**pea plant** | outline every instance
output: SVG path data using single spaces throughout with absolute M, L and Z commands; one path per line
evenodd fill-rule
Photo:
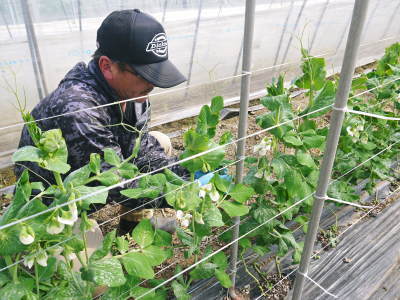
M 49 185 L 31 180 L 29 171 L 25 170 L 18 180 L 12 202 L 0 219 L 0 299 L 92 299 L 96 294 L 99 299 L 165 299 L 174 294 L 177 299 L 190 299 L 189 288 L 194 281 L 215 277 L 224 288 L 232 287 L 228 271 L 228 258 L 222 251 L 203 261 L 207 257 L 216 250 L 216 244 L 208 243 L 215 235 L 224 241 L 232 240 L 232 217 L 241 217 L 240 234 L 251 233 L 239 240 L 240 256 L 244 259 L 248 250 L 263 255 L 274 250 L 279 271 L 279 258 L 291 252 L 293 263 L 299 263 L 302 247 L 287 224 L 293 220 L 300 225 L 305 225 L 310 212 L 319 174 L 319 166 L 328 130 L 326 126 L 338 82 L 326 78 L 325 59 L 313 57 L 303 48 L 302 74 L 287 88 L 284 84 L 284 75 L 280 75 L 277 81 L 267 86 L 267 95 L 260 101 L 269 111 L 255 120 L 262 129 L 271 128 L 245 160 L 246 174 L 243 183 L 237 183 L 222 170 L 228 167 L 224 147 L 233 139 L 229 131 L 217 139 L 216 132 L 224 105 L 222 97 L 214 97 L 210 104 L 202 107 L 195 126 L 183 134 L 184 150 L 180 156 L 181 164 L 190 173 L 189 180 L 182 179 L 167 168 L 155 174 L 141 174 L 134 162 L 139 150 L 141 134 L 137 140 L 131 155 L 123 160 L 113 149 L 104 149 L 103 153 L 91 153 L 88 164 L 76 170 L 70 171 L 67 146 L 59 129 L 42 131 L 29 113 L 20 109 L 33 144 L 19 149 L 12 155 L 15 163 L 32 162 L 52 173 L 55 183 Z M 391 176 L 390 166 L 396 158 L 398 147 L 394 146 L 342 178 L 341 176 L 397 140 L 399 136 L 399 126 L 396 122 L 348 113 L 344 122 L 334 170 L 334 178 L 341 178 L 331 184 L 328 194 L 333 197 L 349 201 L 359 200 L 353 187 L 363 179 L 366 183 L 365 190 L 371 190 L 376 182 Z M 115 229 L 107 234 L 98 249 L 89 254 L 87 243 L 87 233 L 98 226 L 89 213 L 92 206 L 106 204 L 109 188 L 125 180 L 131 180 L 140 175 L 134 187 L 121 190 L 122 195 L 131 199 L 147 199 L 151 201 L 163 197 L 166 203 L 175 210 L 179 223 L 175 240 L 170 233 L 155 228 L 149 219 L 141 220 L 132 231 L 123 236 L 117 236 Z M 376 69 L 353 79 L 349 109 L 392 117 L 397 115 L 400 108 L 398 100 L 400 88 L 400 44 L 395 44 L 387 49 L 384 57 L 378 61 Z M 163 274 L 158 275 L 155 271 L 168 264 L 177 251 L 196 265 L 189 273 L 179 276 L 169 285 L 154 291 L 150 290 L 164 282 Z M 294 89 L 302 89 L 307 98 L 299 107 L 289 96 Z M 182 272 L 182 265 L 175 268 L 175 274 Z M 364 91 L 367 99 L 358 94 Z
M 249 214 L 251 218 L 240 227 L 241 235 L 265 223 L 240 242 L 242 253 L 249 249 L 261 255 L 268 253 L 273 246 L 277 246 L 276 257 L 282 257 L 292 252 L 293 263 L 298 263 L 301 255 L 302 244 L 296 242 L 291 231 L 285 224 L 292 220 L 301 225 L 306 225 L 313 200 L 312 194 L 316 188 L 319 172 L 319 167 L 328 131 L 325 125 L 325 119 L 329 118 L 329 111 L 335 97 L 337 85 L 336 80 L 327 80 L 324 59 L 310 56 L 308 52 L 302 49 L 303 61 L 301 65 L 302 74 L 286 89 L 284 85 L 284 75 L 267 87 L 267 95 L 261 99 L 261 104 L 265 106 L 269 112 L 256 118 L 257 124 L 263 129 L 272 128 L 259 144 L 254 146 L 254 156 L 245 159 L 249 170 L 244 182 L 252 187 L 257 195 L 256 202 L 252 203 Z M 334 172 L 334 176 L 338 177 L 355 167 L 398 139 L 399 129 L 397 123 L 370 117 L 347 114 L 342 131 Z M 400 77 L 399 69 L 400 45 L 396 44 L 387 49 L 384 57 L 377 62 L 377 69 L 353 79 L 349 108 L 387 116 L 395 116 L 397 112 Z M 360 198 L 353 187 L 366 178 L 366 190 L 371 191 L 377 181 L 390 177 L 390 166 L 393 162 L 396 151 L 391 149 L 331 185 L 327 195 L 348 201 L 355 201 Z M 294 108 L 289 96 L 293 89 L 303 89 L 307 102 L 303 104 L 304 109 Z M 280 217 L 265 224 L 270 219 L 300 200 L 304 200 L 301 204 L 285 212 Z M 372 89 L 367 102 L 356 93 Z M 228 241 L 231 237 L 228 233 L 223 238 Z

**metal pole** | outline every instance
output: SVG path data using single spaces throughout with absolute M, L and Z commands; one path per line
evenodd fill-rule
M 297 28 L 301 17 L 308 0 L 304 0 L 300 10 L 297 16 L 297 17 L 294 28 L 293 27 L 293 32 L 290 36 L 287 46 L 285 50 L 284 55 L 281 61 L 281 63 L 284 63 L 287 57 L 288 53 L 289 50 L 292 42 L 294 33 Z
M 294 288 L 293 296 L 292 300 L 298 300 L 302 299 L 302 295 L 305 277 L 308 271 L 310 261 L 323 207 L 327 192 L 341 130 L 345 114 L 345 108 L 347 105 L 348 98 L 360 43 L 363 28 L 368 8 L 369 0 L 356 0 L 354 5 L 352 19 L 346 47 L 344 59 L 342 65 L 339 85 L 333 110 L 330 122 L 330 127 L 324 155 L 320 170 L 319 179 L 310 221 L 299 268 L 297 272 Z
M 164 23 L 165 21 L 165 17 L 166 13 L 167 5 L 168 0 L 164 0 L 163 10 L 162 21 L 161 23 Z
M 238 138 L 240 139 L 247 135 L 247 124 L 249 100 L 250 84 L 251 77 L 250 75 L 252 56 L 252 48 L 254 31 L 255 15 L 255 0 L 247 0 L 246 3 L 245 18 L 243 42 L 242 74 L 240 100 L 240 112 L 239 121 Z M 235 292 L 236 272 L 236 268 L 238 252 L 238 242 L 236 241 L 231 247 L 230 269 L 232 272 L 231 278 L 233 285 L 233 287 L 229 289 L 229 293 L 232 299 L 238 298 Z M 242 182 L 243 178 L 244 160 L 240 160 L 236 166 L 236 183 Z M 236 159 L 242 159 L 245 154 L 245 139 L 238 141 Z M 240 216 L 233 219 L 235 226 L 233 229 L 233 240 L 237 240 L 239 233 Z
M 33 25 L 29 7 L 28 0 L 21 0 L 21 4 L 25 25 L 28 42 L 32 60 L 32 63 L 35 75 L 35 78 L 40 99 L 47 95 L 47 88 L 46 83 L 44 78 L 44 74 L 37 42 L 35 33 Z
M 310 54 L 311 53 L 312 49 L 318 33 L 321 26 L 322 20 L 324 16 L 329 5 L 330 0 L 327 0 L 323 9 L 320 15 L 320 17 L 316 26 L 309 49 Z
M 201 16 L 203 0 L 200 0 L 199 5 L 197 18 L 194 35 L 193 43 L 192 47 L 191 56 L 190 60 L 188 73 L 186 85 L 188 86 L 190 84 L 191 78 L 192 69 L 193 65 L 194 55 L 197 42 L 199 26 Z M 187 89 L 186 92 L 188 91 Z
M 400 1 L 397 6 L 393 12 L 392 16 L 388 19 L 388 23 L 381 37 L 382 40 L 387 34 L 391 27 L 393 23 L 393 21 L 397 19 L 396 16 L 400 8 Z M 396 37 L 397 39 L 397 36 Z
M 78 17 L 79 19 L 79 30 L 81 33 L 82 29 L 82 20 L 81 5 L 81 1 L 79 0 L 77 0 Z

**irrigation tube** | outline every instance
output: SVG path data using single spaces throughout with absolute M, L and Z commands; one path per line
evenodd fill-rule
M 356 0 L 353 11 L 352 19 L 343 62 L 339 86 L 333 110 L 326 148 L 323 159 L 313 206 L 312 214 L 307 233 L 299 269 L 296 276 L 293 295 L 293 300 L 298 300 L 302 299 L 305 277 L 301 274 L 307 274 L 320 219 L 331 175 L 340 134 L 345 114 L 345 108 L 346 108 L 357 56 L 363 27 L 365 21 L 369 0 Z
M 236 158 L 241 161 L 239 161 L 236 166 L 236 183 L 241 183 L 243 179 L 244 160 L 240 159 L 245 155 L 245 145 L 246 139 L 242 139 L 247 135 L 248 119 L 248 115 L 249 99 L 251 75 L 250 71 L 251 67 L 252 51 L 253 38 L 254 34 L 255 12 L 255 0 L 248 0 L 246 3 L 245 18 L 243 42 L 242 76 L 241 81 L 240 110 L 238 136 L 239 140 L 237 146 Z M 231 298 L 236 299 L 235 287 L 238 251 L 238 241 L 239 233 L 240 217 L 236 217 L 232 220 L 235 226 L 233 230 L 230 265 L 232 286 L 229 291 Z

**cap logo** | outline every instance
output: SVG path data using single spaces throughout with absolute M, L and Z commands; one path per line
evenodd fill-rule
M 152 52 L 156 55 L 160 57 L 165 57 L 167 54 L 168 46 L 167 39 L 165 33 L 157 33 L 153 38 L 147 45 L 146 50 L 146 52 Z

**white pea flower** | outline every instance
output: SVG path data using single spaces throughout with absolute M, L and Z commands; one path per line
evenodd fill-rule
M 71 213 L 73 217 L 77 220 L 78 218 L 78 211 L 77 206 L 75 202 L 72 203 L 68 205 L 68 206 Z
M 48 233 L 53 235 L 61 233 L 64 230 L 65 224 L 60 222 L 57 218 L 53 218 L 49 223 L 46 228 L 46 230 Z
M 190 220 L 188 219 L 184 219 L 181 223 L 182 227 L 186 228 L 189 227 L 190 223 Z
M 22 244 L 27 245 L 28 245 L 34 242 L 35 238 L 35 236 L 34 232 L 31 227 L 27 226 L 23 226 L 19 235 L 19 239 Z
M 364 126 L 361 124 L 356 127 L 357 131 L 363 131 L 364 130 Z
M 176 213 L 176 218 L 180 220 L 183 219 L 184 215 L 184 212 L 180 210 L 179 209 Z
M 206 195 L 208 191 L 209 193 L 212 189 L 212 184 L 210 183 L 207 184 L 200 187 L 199 196 L 200 198 L 204 198 Z
M 260 156 L 265 156 L 269 150 L 270 151 L 272 148 L 272 140 L 269 138 L 266 137 L 261 140 L 260 144 L 256 145 L 253 147 L 253 151 L 254 153 L 259 155 Z
M 75 257 L 77 257 L 75 253 L 71 252 L 67 254 L 66 257 L 68 260 L 73 260 L 77 258 Z
M 34 263 L 35 258 L 32 256 L 26 256 L 24 259 L 23 263 L 27 268 L 31 269 Z
M 212 201 L 214 202 L 218 202 L 219 198 L 220 200 L 220 195 L 218 191 L 217 190 L 213 190 L 210 194 L 209 192 L 209 195 Z
M 360 140 L 362 142 L 360 143 L 367 144 L 368 142 L 368 136 L 367 135 L 363 135 Z
M 176 214 L 177 219 L 180 220 L 181 226 L 185 228 L 189 227 L 191 219 L 192 219 L 192 215 L 189 213 L 184 213 L 183 211 L 179 210 L 178 210 Z
M 199 194 L 199 196 L 200 198 L 204 198 L 206 195 L 206 191 L 202 189 L 200 189 Z
M 353 137 L 354 136 L 357 134 L 357 131 L 352 128 L 351 126 L 347 126 L 349 127 L 346 127 L 346 130 L 349 135 Z
M 76 203 L 71 203 L 73 204 L 68 205 L 69 209 L 68 211 L 61 210 L 61 217 L 60 214 L 57 218 L 58 221 L 63 224 L 72 226 L 77 220 L 78 218 L 78 213 L 76 205 Z
M 262 170 L 258 170 L 254 175 L 255 177 L 260 179 L 263 178 L 264 174 L 263 170 L 261 169 Z
M 47 262 L 48 256 L 46 252 L 47 251 L 42 251 L 36 256 L 36 260 L 38 264 L 44 267 L 48 266 L 47 265 Z

